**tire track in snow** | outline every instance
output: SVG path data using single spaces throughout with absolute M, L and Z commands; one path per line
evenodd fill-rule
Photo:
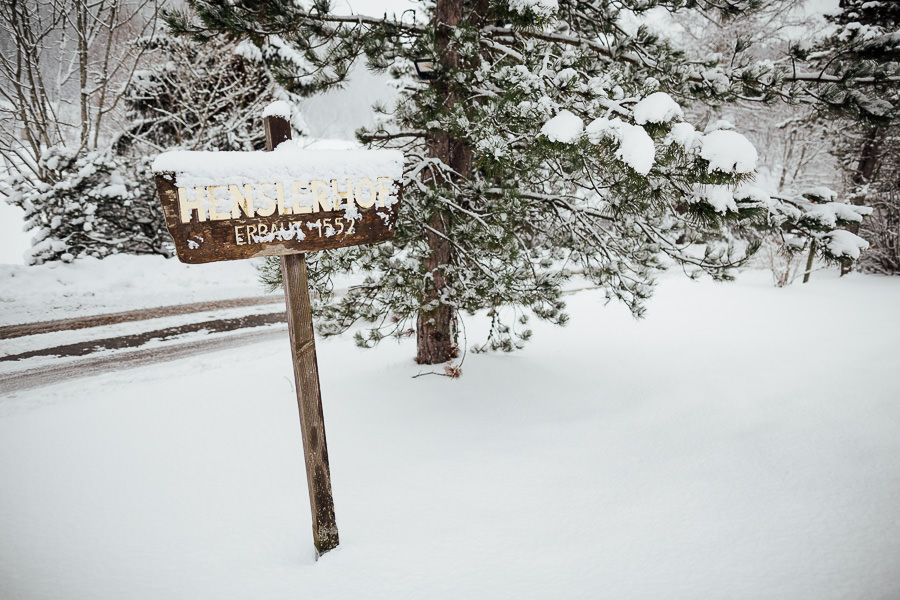
M 198 312 L 255 306 L 259 305 L 284 303 L 283 295 L 273 295 L 202 302 L 120 312 L 57 320 L 11 325 L 0 327 L 0 340 L 2 340 L 63 330 L 74 330 L 134 321 L 141 321 L 156 318 L 175 316 Z
M 0 357 L 0 362 L 16 361 L 39 356 L 56 356 L 60 357 L 81 356 L 107 350 L 114 350 L 141 346 L 152 340 L 166 340 L 189 333 L 204 332 L 211 334 L 278 323 L 287 323 L 286 314 L 281 312 L 254 315 L 192 323 L 128 335 L 80 342 L 35 350 Z
M 283 336 L 287 342 L 286 327 L 269 326 L 264 328 L 230 335 L 212 337 L 195 341 L 160 347 L 137 349 L 129 351 L 118 351 L 100 356 L 70 361 L 61 365 L 35 368 L 25 371 L 0 376 L 0 389 L 5 393 L 11 393 L 56 383 L 68 379 L 93 375 L 111 371 L 125 369 L 192 356 L 200 353 L 225 349 L 235 346 L 267 341 Z

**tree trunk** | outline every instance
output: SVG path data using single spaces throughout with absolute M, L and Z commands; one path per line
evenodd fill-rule
M 426 236 L 430 253 L 423 263 L 430 276 L 426 280 L 423 296 L 423 305 L 438 304 L 434 309 L 420 310 L 417 320 L 417 362 L 421 364 L 435 364 L 448 361 L 457 355 L 456 320 L 455 309 L 442 301 L 443 292 L 448 283 L 446 269 L 453 261 L 453 247 L 448 238 L 452 216 L 450 212 L 437 207 L 428 219 L 428 229 Z M 433 83 L 446 109 L 451 110 L 457 101 L 456 94 L 445 75 L 454 72 L 459 68 L 459 56 L 450 43 L 452 28 L 461 22 L 463 11 L 463 0 L 437 0 L 435 12 L 436 36 L 435 49 L 441 72 Z M 445 132 L 436 131 L 430 134 L 428 140 L 429 154 L 449 166 L 464 178 L 471 172 L 472 153 L 462 142 L 453 138 Z M 453 193 L 447 188 L 446 193 Z
M 805 283 L 809 282 L 811 272 L 814 262 L 815 253 L 817 245 L 815 239 L 813 239 L 810 244 L 807 260 L 806 267 L 803 278 L 802 282 Z
M 879 126 L 873 126 L 868 131 L 860 152 L 859 161 L 851 179 L 854 188 L 861 186 L 872 181 L 878 166 L 882 148 L 886 133 L 885 129 Z M 852 263 L 848 261 L 841 264 L 841 276 L 848 274 L 852 268 Z M 850 200 L 854 204 L 862 204 L 864 199 L 861 195 L 856 195 Z M 860 226 L 855 223 L 847 227 L 850 232 L 857 234 Z
M 80 141 L 82 150 L 87 147 L 90 133 L 90 119 L 89 104 L 90 96 L 88 92 L 88 45 L 87 36 L 89 15 L 85 1 L 78 1 L 75 6 L 76 16 L 76 32 L 78 44 L 79 84 L 79 99 L 81 118 Z

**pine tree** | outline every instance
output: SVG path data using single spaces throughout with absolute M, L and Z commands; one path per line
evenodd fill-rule
M 656 6 L 675 11 L 690 6 L 736 14 L 755 5 L 750 1 L 625 0 L 621 2 L 564 0 L 438 0 L 395 18 L 333 15 L 326 0 L 316 0 L 307 8 L 292 0 L 225 2 L 190 1 L 191 12 L 170 12 L 166 18 L 173 30 L 203 42 L 221 34 L 255 44 L 277 80 L 296 93 L 312 93 L 342 83 L 354 59 L 364 55 L 371 68 L 388 70 L 404 84 L 403 97 L 377 128 L 358 133 L 364 143 L 403 149 L 407 160 L 400 224 L 393 242 L 318 254 L 310 265 L 321 274 L 357 269 L 373 273 L 342 297 L 323 307 L 320 328 L 325 334 L 343 331 L 361 319 L 371 324 L 367 337 L 358 334 L 359 344 L 375 343 L 386 335 L 417 334 L 419 363 L 449 361 L 457 352 L 457 313 L 487 309 L 495 321 L 486 347 L 512 350 L 529 337 L 527 310 L 558 324 L 566 320 L 560 287 L 578 272 L 641 315 L 656 273 L 673 263 L 724 278 L 759 245 L 759 226 L 786 227 L 787 219 L 766 220 L 780 202 L 737 187 L 752 178 L 757 153 L 743 135 L 725 128 L 700 133 L 683 120 L 682 103 L 692 99 L 734 97 L 744 80 L 757 81 L 763 70 L 747 64 L 739 76 L 718 66 L 719 57 L 693 61 L 645 28 L 622 27 L 624 13 L 639 17 Z M 424 82 L 414 76 L 416 59 L 432 60 L 435 69 Z M 824 249 L 842 255 L 846 245 L 823 244 Z
M 881 124 L 898 119 L 897 91 L 900 84 L 900 4 L 892 1 L 872 0 L 840 0 L 840 11 L 829 17 L 835 28 L 832 34 L 814 47 L 795 47 L 793 51 L 796 58 L 806 61 L 809 71 L 797 79 L 805 86 L 805 91 L 814 96 L 820 107 L 833 110 L 844 116 L 851 116 L 870 124 Z
M 148 185 L 151 161 L 147 158 L 126 158 L 107 148 L 89 151 L 58 145 L 46 149 L 39 158 L 37 165 L 44 174 L 45 181 L 34 183 L 21 174 L 11 174 L 2 186 L 10 203 L 25 209 L 25 228 L 34 232 L 32 246 L 26 253 L 26 265 L 59 260 L 67 263 L 82 255 L 102 258 L 117 253 L 174 255 L 171 240 L 165 230 L 163 215 L 152 186 Z
M 896 192 L 900 167 L 897 152 L 900 135 L 900 3 L 891 1 L 840 0 L 838 12 L 828 17 L 835 30 L 820 43 L 809 48 L 793 50 L 797 59 L 805 60 L 809 71 L 799 84 L 801 90 L 811 97 L 816 107 L 840 119 L 843 133 L 835 151 L 844 166 L 848 193 L 853 203 L 876 209 L 861 230 L 875 245 L 862 264 L 866 269 L 889 273 L 900 273 L 900 204 Z M 849 264 L 845 264 L 843 272 L 849 271 Z M 858 225 L 849 228 L 856 233 Z

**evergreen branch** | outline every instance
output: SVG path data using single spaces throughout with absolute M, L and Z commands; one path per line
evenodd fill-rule
M 855 77 L 843 78 L 839 76 L 827 74 L 823 71 L 817 74 L 810 72 L 803 72 L 784 76 L 783 80 L 787 82 L 837 83 L 857 85 L 875 85 L 885 83 L 900 84 L 900 76 L 874 77 L 876 76 Z
M 307 14 L 308 18 L 321 22 L 328 23 L 352 23 L 361 25 L 365 24 L 375 26 L 389 26 L 415 33 L 423 33 L 428 30 L 426 27 L 388 19 L 386 15 L 383 17 L 374 17 L 362 15 L 350 15 L 344 16 L 322 13 L 316 14 Z
M 409 131 L 402 131 L 394 133 L 382 132 L 361 134 L 357 136 L 362 142 L 385 141 L 402 138 L 423 138 L 427 136 L 427 132 L 423 130 L 411 130 Z
M 565 200 L 559 195 L 542 194 L 520 190 L 516 190 L 515 194 L 520 197 L 528 199 L 537 200 L 548 203 L 552 205 L 559 205 L 566 209 L 574 214 L 584 214 L 593 217 L 612 222 L 616 222 L 616 219 L 593 208 L 587 207 L 576 207 Z M 506 190 L 499 188 L 489 188 L 484 190 L 485 193 L 500 195 L 506 194 Z
M 618 56 L 607 47 L 599 42 L 576 36 L 545 32 L 536 30 L 512 29 L 506 27 L 488 26 L 481 29 L 486 41 L 492 37 L 507 37 L 515 39 L 517 35 L 524 38 L 539 39 L 545 41 L 560 43 L 577 47 L 589 47 L 608 59 L 619 58 L 627 62 L 640 66 L 650 66 L 636 53 L 629 52 Z
M 426 230 L 443 239 L 448 242 L 461 253 L 469 258 L 471 262 L 475 265 L 489 278 L 496 282 L 498 279 L 498 275 L 486 266 L 483 265 L 455 240 L 449 237 L 445 234 L 431 227 L 427 224 L 423 224 L 422 227 Z

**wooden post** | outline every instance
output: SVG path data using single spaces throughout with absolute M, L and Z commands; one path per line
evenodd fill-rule
M 312 520 L 314 544 L 320 555 L 338 546 L 339 538 L 336 524 L 322 406 L 307 278 L 305 254 L 300 253 L 281 256 L 282 279 L 285 297 L 301 429 Z M 266 135 L 266 149 L 270 151 L 282 142 L 291 138 L 289 121 L 279 116 L 266 116 L 264 120 Z

